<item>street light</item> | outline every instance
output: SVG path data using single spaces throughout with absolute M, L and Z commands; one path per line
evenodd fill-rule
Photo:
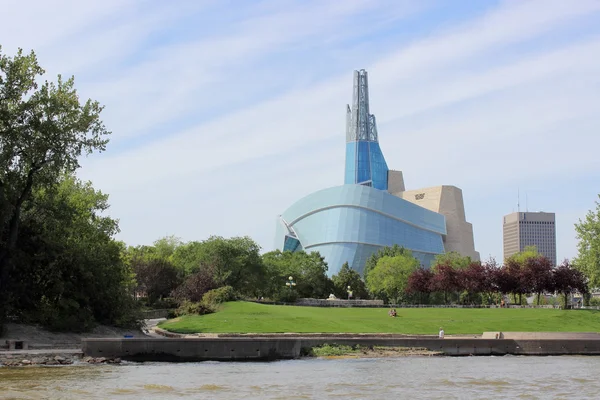
M 351 286 L 347 286 L 348 300 L 350 300 L 350 297 L 351 299 L 353 293 L 351 289 Z
M 286 283 L 286 287 L 287 285 L 290 289 L 294 287 L 295 285 L 296 287 L 296 282 L 294 281 L 292 276 L 289 276 L 288 281 Z

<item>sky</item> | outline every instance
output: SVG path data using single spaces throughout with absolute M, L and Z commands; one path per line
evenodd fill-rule
M 267 251 L 273 250 L 276 217 L 297 200 L 317 190 L 344 183 L 345 108 L 352 98 L 352 70 L 365 68 L 369 73 L 371 112 L 377 116 L 379 140 L 390 169 L 403 170 L 407 190 L 445 184 L 462 188 L 468 221 L 473 224 L 476 248 L 483 258 L 502 258 L 502 215 L 518 210 L 556 212 L 558 260 L 577 256 L 574 224 L 595 206 L 600 187 L 600 134 L 600 0 L 511 0 L 507 1 L 425 0 L 207 0 L 96 0 L 1 0 L 0 44 L 4 53 L 13 55 L 19 47 L 35 51 L 49 78 L 74 75 L 80 96 L 100 101 L 106 107 L 101 116 L 112 135 L 107 151 L 84 159 L 78 176 L 110 196 L 110 215 L 120 220 L 120 239 L 131 245 L 148 244 L 170 234 L 187 241 L 207 239 L 210 235 L 231 236 L 250 235 Z

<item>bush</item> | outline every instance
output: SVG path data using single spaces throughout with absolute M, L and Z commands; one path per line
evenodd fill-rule
M 203 302 L 192 302 L 185 300 L 176 311 L 176 316 L 187 315 L 204 315 L 212 313 L 215 311 L 214 308 L 208 305 Z
M 595 307 L 600 306 L 600 298 L 595 297 L 591 297 L 589 301 L 589 306 L 593 306 Z
M 178 303 L 175 299 L 168 297 L 169 298 L 164 298 L 160 299 L 149 305 L 149 308 L 154 309 L 169 309 L 176 308 L 178 307 Z
M 205 293 L 202 298 L 202 302 L 206 305 L 215 307 L 222 303 L 236 300 L 237 296 L 234 290 L 231 286 L 224 286 L 219 288 L 211 290 Z

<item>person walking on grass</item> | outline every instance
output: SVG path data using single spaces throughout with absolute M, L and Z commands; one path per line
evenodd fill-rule
M 439 339 L 444 339 L 444 334 L 445 334 L 443 329 L 440 326 L 439 335 Z

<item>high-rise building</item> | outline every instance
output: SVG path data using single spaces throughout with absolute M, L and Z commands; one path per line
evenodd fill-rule
M 556 253 L 556 238 L 555 213 L 537 212 L 514 212 L 503 217 L 503 250 L 505 259 L 518 252 L 524 251 L 527 246 L 535 246 L 538 252 L 551 260 L 555 266 L 557 262 Z
M 285 251 L 318 251 L 328 263 L 330 276 L 337 273 L 345 261 L 355 270 L 362 273 L 367 259 L 380 248 L 397 244 L 411 250 L 413 254 L 425 267 L 429 267 L 435 256 L 453 250 L 477 260 L 479 255 L 474 248 L 472 225 L 466 222 L 461 190 L 453 186 L 443 186 L 406 192 L 402 171 L 389 170 L 379 144 L 375 117 L 369 110 L 368 78 L 366 70 L 354 71 L 352 105 L 347 106 L 345 175 L 343 185 L 320 190 L 297 201 L 278 217 L 275 248 Z

